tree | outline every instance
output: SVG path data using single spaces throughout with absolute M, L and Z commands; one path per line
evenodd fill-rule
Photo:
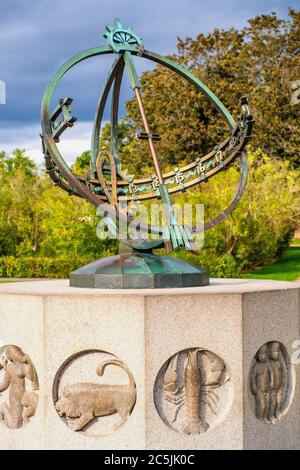
M 0 255 L 14 255 L 18 253 L 18 248 L 26 241 L 30 246 L 31 252 L 35 252 L 36 240 L 34 227 L 36 226 L 35 216 L 33 208 L 34 201 L 38 193 L 38 178 L 36 165 L 30 158 L 26 156 L 24 150 L 17 149 L 9 156 L 3 152 L 0 153 Z
M 84 151 L 81 155 L 76 158 L 75 162 L 72 166 L 72 170 L 75 174 L 82 175 L 88 172 L 90 168 L 90 164 L 91 152 L 89 151 Z
M 48 177 L 43 174 L 38 176 L 36 166 L 32 160 L 26 156 L 25 151 L 17 150 L 9 156 L 0 151 L 0 256 L 8 256 L 25 257 L 29 256 L 56 257 L 87 257 L 96 258 L 108 254 L 108 250 L 115 251 L 115 241 L 99 241 L 96 235 L 96 228 L 97 220 L 94 208 L 82 199 L 69 197 L 66 193 L 54 187 Z M 84 161 L 85 156 L 78 161 Z
M 254 149 L 260 149 L 272 158 L 283 158 L 289 160 L 296 166 L 300 166 L 299 150 L 300 136 L 300 106 L 292 103 L 292 87 L 295 79 L 300 79 L 300 13 L 290 9 L 288 21 L 280 19 L 274 14 L 257 16 L 249 21 L 247 26 L 240 30 L 232 28 L 226 31 L 217 29 L 206 35 L 200 34 L 195 38 L 178 39 L 178 53 L 170 57 L 185 66 L 211 88 L 236 117 L 240 111 L 239 101 L 241 96 L 248 96 L 253 114 L 256 121 L 252 145 Z M 227 126 L 204 96 L 172 72 L 158 65 L 154 70 L 143 74 L 141 80 L 144 103 L 152 130 L 159 133 L 162 139 L 158 146 L 158 152 L 161 162 L 166 166 L 189 161 L 210 151 L 227 134 Z M 145 170 L 145 155 L 147 151 L 144 142 L 135 141 L 130 143 L 130 149 L 139 171 Z M 131 129 L 134 123 L 135 130 L 141 126 L 141 118 L 134 98 L 127 103 L 128 119 Z
M 300 133 L 299 121 L 300 105 L 293 104 L 291 98 L 293 81 L 300 78 L 300 13 L 290 9 L 289 20 L 279 19 L 275 14 L 258 16 L 250 20 L 245 28 L 224 30 L 216 29 L 210 34 L 178 40 L 178 52 L 171 58 L 185 66 L 209 86 L 235 116 L 240 112 L 239 98 L 247 94 L 256 121 L 250 154 L 251 171 L 246 193 L 235 210 L 224 222 L 205 234 L 205 246 L 198 257 L 185 252 L 174 254 L 209 269 L 212 275 L 232 276 L 277 259 L 288 244 L 300 218 L 300 204 L 299 155 Z M 101 241 L 96 238 L 96 210 L 82 199 L 70 197 L 58 188 L 54 188 L 47 176 L 38 174 L 36 166 L 22 150 L 18 149 L 10 156 L 0 151 L 0 256 L 31 257 L 90 257 L 94 259 L 117 252 L 116 241 Z M 158 65 L 154 70 L 143 74 L 141 80 L 144 103 L 152 131 L 160 134 L 161 140 L 157 145 L 159 158 L 165 170 L 189 162 L 207 153 L 228 134 L 227 126 L 204 96 L 178 76 Z M 153 169 L 147 143 L 136 138 L 137 131 L 143 127 L 136 102 L 133 98 L 127 104 L 127 115 L 122 119 L 119 129 L 119 144 L 122 166 L 137 178 L 142 175 L 152 175 Z M 222 211 L 230 200 L 238 177 L 237 167 L 233 166 L 226 173 L 222 172 L 203 186 L 178 196 L 177 202 L 201 202 L 205 204 L 205 215 L 209 218 Z M 90 151 L 78 156 L 72 170 L 78 174 L 89 172 Z M 110 150 L 110 124 L 106 124 L 101 133 L 100 148 Z
M 0 177 L 4 177 L 8 175 L 14 175 L 18 172 L 22 172 L 25 175 L 31 177 L 35 177 L 37 173 L 37 168 L 34 162 L 30 158 L 25 155 L 25 150 L 23 150 L 18 148 L 13 151 L 11 155 L 9 156 L 3 151 L 0 152 Z
M 273 160 L 261 151 L 249 151 L 249 159 L 250 169 L 248 183 L 243 197 L 233 212 L 220 224 L 205 233 L 204 246 L 198 257 L 181 251 L 176 255 L 186 259 L 193 264 L 204 266 L 210 270 L 211 275 L 230 277 L 252 270 L 256 267 L 275 261 L 289 244 L 298 225 L 300 217 L 300 185 L 298 172 L 292 169 L 289 162 L 277 159 Z M 195 190 L 190 194 L 182 194 L 179 198 L 179 202 L 200 203 L 204 204 L 205 216 L 206 221 L 223 211 L 230 201 L 238 178 L 238 172 L 236 167 L 226 170 L 226 180 L 222 173 L 211 179 L 202 191 Z
M 299 148 L 300 140 L 300 104 L 294 104 L 292 98 L 295 80 L 300 78 L 300 13 L 290 8 L 289 18 L 285 20 L 278 18 L 276 14 L 261 15 L 249 20 L 247 26 L 239 30 L 232 28 L 228 30 L 215 29 L 211 34 L 200 34 L 195 38 L 178 39 L 177 53 L 169 57 L 190 70 L 206 84 L 223 102 L 236 118 L 240 112 L 240 98 L 246 95 L 249 99 L 252 112 L 256 121 L 252 145 L 254 149 L 260 149 L 272 158 L 283 158 L 291 161 L 294 166 L 300 166 Z M 154 70 L 143 73 L 141 79 L 143 99 L 151 130 L 160 134 L 162 140 L 156 144 L 160 161 L 165 169 L 189 162 L 207 153 L 228 134 L 227 125 L 203 94 L 173 72 L 157 64 Z M 119 148 L 123 167 L 136 175 L 153 172 L 152 164 L 149 156 L 147 142 L 136 139 L 137 131 L 143 127 L 139 110 L 134 97 L 126 103 L 127 114 L 121 121 L 119 128 Z M 110 124 L 108 123 L 101 129 L 100 148 L 111 149 Z

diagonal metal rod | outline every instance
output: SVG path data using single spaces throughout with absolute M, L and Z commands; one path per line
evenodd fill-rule
M 161 185 L 165 184 L 164 183 L 164 182 L 162 174 L 157 155 L 151 132 L 148 121 L 145 111 L 139 87 L 135 87 L 134 90 L 137 101 L 141 115 L 143 123 L 145 130 L 148 135 L 148 140 L 151 154 L 154 164 L 159 183 Z
M 120 91 L 125 64 L 122 55 L 122 61 L 117 69 L 114 81 L 111 108 L 111 137 L 112 145 L 111 143 L 112 150 L 112 154 L 113 154 L 116 166 L 118 173 L 120 170 L 120 162 L 118 140 L 118 119 L 119 103 Z
M 159 189 L 160 193 L 164 206 L 165 213 L 168 219 L 167 227 L 169 226 L 176 223 L 174 214 L 170 198 L 167 187 L 165 186 L 163 177 L 159 163 L 156 151 L 147 117 L 145 111 L 139 87 L 135 87 L 134 90 L 137 101 L 145 130 L 148 135 L 148 140 L 151 154 L 155 168 L 159 183 Z M 176 240 L 173 239 L 173 243 L 170 239 L 164 239 L 166 250 L 168 253 L 172 251 L 173 245 L 178 246 Z
M 136 98 L 141 115 L 145 131 L 148 139 L 151 156 L 155 167 L 156 173 L 158 179 L 160 196 L 163 203 L 164 210 L 167 220 L 163 236 L 166 250 L 168 253 L 180 246 L 185 246 L 192 249 L 190 239 L 184 227 L 177 224 L 168 189 L 164 181 L 152 135 L 146 114 L 140 90 L 140 84 L 132 58 L 131 54 L 127 51 L 124 52 L 124 60 L 129 73 L 130 82 Z

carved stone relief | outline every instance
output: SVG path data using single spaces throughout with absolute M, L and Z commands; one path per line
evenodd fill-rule
M 133 410 L 136 400 L 136 387 L 134 377 L 125 363 L 120 359 L 111 354 L 98 350 L 87 350 L 74 355 L 64 362 L 56 374 L 53 386 L 53 399 L 55 408 L 57 412 L 71 430 L 81 432 L 87 435 L 94 436 L 104 435 L 117 429 L 125 423 Z
M 274 424 L 284 415 L 290 403 L 291 389 L 291 368 L 289 356 L 283 344 L 277 341 L 273 341 L 263 344 L 256 354 L 252 362 L 250 372 L 250 390 L 253 398 L 255 414 L 256 418 L 265 423 L 269 423 Z
M 4 424 L 7 428 L 15 429 L 19 428 L 28 423 L 35 413 L 38 403 L 38 396 L 36 392 L 39 388 L 38 377 L 34 366 L 29 356 L 17 346 L 13 345 L 6 345 L 0 348 L 0 423 Z
M 177 353 L 164 363 L 157 376 L 154 387 L 154 400 L 157 411 L 164 423 L 176 431 L 187 434 L 199 434 L 205 432 L 211 427 L 217 425 L 227 413 L 232 403 L 233 393 L 228 370 L 223 360 L 215 354 L 201 348 L 190 348 Z

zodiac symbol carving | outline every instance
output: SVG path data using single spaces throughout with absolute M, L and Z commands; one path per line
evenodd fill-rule
M 15 429 L 19 428 L 29 422 L 30 418 L 34 416 L 38 402 L 38 395 L 33 391 L 26 390 L 26 379 L 32 383 L 32 390 L 38 390 L 39 386 L 37 374 L 33 364 L 28 355 L 23 352 L 20 348 L 14 345 L 7 345 L 0 349 L 0 377 L 3 371 L 4 375 L 2 382 L 0 382 L 0 392 L 8 391 L 8 404 L 5 400 L 0 403 L 0 422 L 3 422 L 8 428 Z
M 255 399 L 255 414 L 258 419 L 266 423 L 274 423 L 281 418 L 288 401 L 287 397 L 290 385 L 290 378 L 289 369 L 285 353 L 282 345 L 276 341 L 266 343 L 259 349 L 252 364 L 250 376 L 250 386 L 251 392 Z
M 114 429 L 119 428 L 129 417 L 134 407 L 136 399 L 136 385 L 132 374 L 128 367 L 121 360 L 112 358 L 100 362 L 96 369 L 96 373 L 100 376 L 104 375 L 104 370 L 109 366 L 116 366 L 124 370 L 128 376 L 128 384 L 101 384 L 85 382 L 78 382 L 65 387 L 55 403 L 55 408 L 60 417 L 64 417 L 69 428 L 75 431 L 82 431 L 97 418 L 111 415 L 118 413 L 122 420 L 114 424 Z
M 230 379 L 230 376 L 225 365 L 224 361 L 215 354 L 209 351 L 198 348 L 192 348 L 187 350 L 181 351 L 170 358 L 166 367 L 163 367 L 158 375 L 155 386 L 156 390 L 155 394 L 156 408 L 163 420 L 173 428 L 183 433 L 190 434 L 200 434 L 206 431 L 210 426 L 209 422 L 212 418 L 206 419 L 208 415 L 219 415 L 221 405 L 219 395 L 216 389 L 222 389 Z M 164 409 L 164 403 L 171 405 L 171 409 L 168 414 Z M 181 409 L 185 409 L 179 423 L 177 423 Z M 157 393 L 159 388 L 162 393 Z

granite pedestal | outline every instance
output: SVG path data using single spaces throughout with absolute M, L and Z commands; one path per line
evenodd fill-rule
M 300 367 L 297 362 L 297 341 L 300 337 L 299 284 L 286 282 L 224 279 L 212 279 L 210 286 L 175 289 L 106 290 L 69 287 L 68 280 L 56 280 L 2 284 L 0 290 L 0 449 L 285 449 L 300 449 Z

